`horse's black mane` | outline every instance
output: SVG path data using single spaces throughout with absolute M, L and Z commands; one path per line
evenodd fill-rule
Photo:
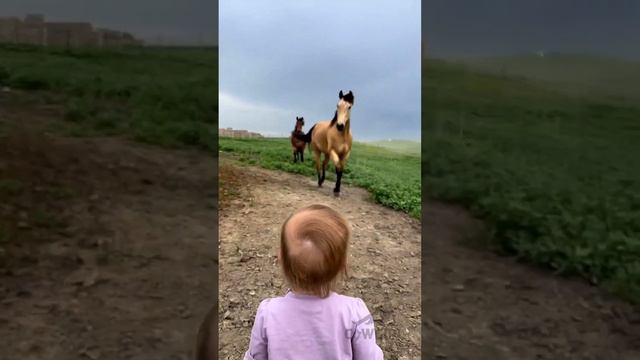
M 337 121 L 337 110 L 334 114 L 334 116 L 332 120 L 331 121 L 330 126 L 333 126 Z

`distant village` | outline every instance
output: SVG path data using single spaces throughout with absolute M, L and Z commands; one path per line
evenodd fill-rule
M 45 46 L 78 47 L 99 47 L 143 46 L 143 42 L 129 33 L 125 32 L 94 27 L 90 22 L 47 22 L 42 14 L 29 14 L 22 19 L 17 17 L 0 17 L 0 43 L 27 44 Z
M 261 134 L 247 131 L 248 130 L 237 130 L 230 128 L 220 128 L 219 131 L 219 137 L 245 138 L 260 138 L 264 137 Z

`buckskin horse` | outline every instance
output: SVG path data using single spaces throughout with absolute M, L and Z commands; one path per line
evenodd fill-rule
M 298 158 L 299 158 L 301 162 L 304 162 L 304 153 L 306 142 L 302 139 L 305 135 L 302 129 L 304 125 L 304 117 L 296 117 L 296 123 L 294 129 L 291 134 L 290 138 L 293 151 L 294 163 L 297 162 Z
M 329 121 L 319 121 L 312 127 L 306 135 L 293 135 L 306 143 L 308 143 L 313 152 L 315 165 L 318 178 L 318 186 L 321 187 L 325 179 L 325 172 L 329 159 L 333 162 L 336 172 L 336 182 L 334 190 L 334 195 L 339 196 L 343 172 L 350 154 L 352 146 L 352 135 L 350 125 L 350 121 L 351 109 L 354 103 L 354 94 L 350 91 L 345 95 L 340 91 L 336 110 L 333 119 Z M 324 158 L 321 165 L 320 160 L 322 154 L 324 154 Z

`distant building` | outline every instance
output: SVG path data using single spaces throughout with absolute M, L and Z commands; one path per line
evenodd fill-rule
M 95 29 L 91 23 L 85 22 L 46 22 L 44 16 L 39 14 L 29 14 L 22 20 L 15 17 L 0 17 L 0 43 L 15 43 L 48 46 L 79 47 L 101 47 L 124 46 L 140 46 L 144 43 L 128 33 L 106 29 Z
M 24 22 L 27 24 L 43 24 L 45 21 L 44 15 L 40 14 L 27 14 L 25 17 Z
M 5 42 L 14 43 L 18 42 L 18 37 L 22 21 L 16 17 L 0 17 L 0 42 Z
M 144 45 L 142 41 L 135 38 L 132 34 L 125 32 L 118 31 L 107 29 L 97 29 L 98 38 L 98 42 L 100 46 L 120 46 L 135 45 L 139 46 Z
M 230 128 L 226 128 L 224 129 L 220 128 L 219 131 L 219 137 L 245 138 L 260 138 L 264 137 L 261 134 L 247 131 L 248 130 L 237 130 Z
M 45 28 L 47 33 L 47 41 L 45 45 L 52 46 L 79 47 L 87 47 L 98 46 L 98 34 L 94 30 L 92 24 L 83 22 L 50 22 L 45 24 Z

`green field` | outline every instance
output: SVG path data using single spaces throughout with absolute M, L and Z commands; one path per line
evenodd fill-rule
M 376 146 L 359 143 L 354 143 L 353 149 L 344 172 L 343 183 L 356 185 L 365 188 L 371 192 L 376 202 L 388 207 L 408 213 L 416 218 L 420 218 L 421 208 L 420 156 L 400 153 Z M 236 153 L 241 161 L 271 169 L 280 170 L 304 175 L 317 179 L 312 155 L 306 150 L 304 163 L 293 163 L 290 140 L 281 138 L 247 139 L 219 138 L 220 151 Z M 328 180 L 335 181 L 335 171 L 332 165 L 329 165 L 325 175 Z
M 367 142 L 367 144 L 384 148 L 391 150 L 395 152 L 411 155 L 419 156 L 421 153 L 421 145 L 419 142 L 407 140 L 382 140 L 378 141 Z
M 610 102 L 629 101 L 640 102 L 640 91 L 638 85 L 640 78 L 640 67 L 638 62 L 600 57 L 575 54 L 552 54 L 542 57 L 526 55 L 517 55 L 506 58 L 488 58 L 461 62 L 477 69 L 492 74 L 523 78 L 562 90 L 565 93 L 580 96 L 603 98 Z
M 218 55 L 217 48 L 136 48 L 116 50 L 64 49 L 39 48 L 30 46 L 0 45 L 0 86 L 41 95 L 43 101 L 62 106 L 64 123 L 55 124 L 57 128 L 78 136 L 107 135 L 124 135 L 139 141 L 166 146 L 190 146 L 212 150 L 217 134 L 217 67 Z
M 493 60 L 490 70 L 486 62 L 459 64 L 437 60 L 426 60 L 423 65 L 423 152 L 422 183 L 428 196 L 465 205 L 490 225 L 492 243 L 505 252 L 568 275 L 579 275 L 633 301 L 640 301 L 640 113 L 635 93 L 629 92 L 630 74 L 639 74 L 640 64 L 617 67 L 617 62 L 583 59 L 581 64 L 600 64 L 599 72 L 606 73 L 608 79 L 624 78 L 619 87 L 614 83 L 598 84 L 601 78 L 593 75 L 588 92 L 576 92 L 566 85 L 576 78 L 586 81 L 580 74 L 584 66 L 572 67 L 567 57 L 559 57 L 542 64 L 531 59 L 535 66 L 524 67 L 524 59 Z M 553 75 L 563 68 L 562 85 L 555 86 L 550 80 L 554 75 L 543 76 L 545 69 Z M 520 69 L 516 76 L 495 69 Z

